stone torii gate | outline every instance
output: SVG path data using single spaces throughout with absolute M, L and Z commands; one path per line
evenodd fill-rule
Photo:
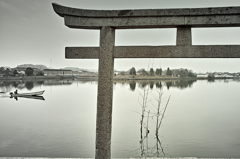
M 65 25 L 71 28 L 86 29 L 100 29 L 100 47 L 65 47 L 65 57 L 69 59 L 99 59 L 99 70 L 98 87 L 97 110 L 96 143 L 95 159 L 104 159 L 111 158 L 111 138 L 112 116 L 113 78 L 114 62 L 114 58 L 240 58 L 240 45 L 192 45 L 191 27 L 240 27 L 240 7 L 197 8 L 177 9 L 154 9 L 132 10 L 89 10 L 72 8 L 63 6 L 53 3 L 53 9 L 58 15 L 64 18 Z M 176 46 L 115 46 L 115 29 L 135 29 L 137 28 L 177 28 Z

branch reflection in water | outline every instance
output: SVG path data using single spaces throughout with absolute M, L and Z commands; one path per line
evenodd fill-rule
M 197 80 L 193 79 L 188 80 L 184 79 L 182 80 L 161 80 L 163 81 L 157 80 L 136 80 L 138 81 L 133 80 L 119 81 L 123 85 L 129 84 L 130 91 L 135 91 L 137 84 L 140 89 L 139 94 L 138 102 L 141 107 L 141 112 L 137 112 L 140 116 L 140 148 L 134 151 L 140 150 L 140 157 L 167 157 L 164 151 L 164 147 L 159 137 L 160 133 L 160 128 L 162 124 L 164 117 L 170 98 L 170 96 L 166 99 L 163 98 L 163 87 L 167 88 L 167 90 L 174 87 L 180 89 L 184 89 L 192 86 Z M 149 122 L 155 122 L 155 133 L 152 129 L 150 133 Z M 158 97 L 152 97 L 154 93 L 151 91 L 157 91 Z M 152 140 L 151 136 L 154 132 L 154 138 L 155 142 L 149 142 L 149 140 Z M 149 145 L 149 143 L 155 143 L 155 145 Z M 150 108 L 153 104 L 154 109 Z
M 165 112 L 166 112 L 170 97 L 170 95 L 166 102 L 166 100 L 164 102 L 163 97 L 163 93 L 162 84 L 161 82 L 156 82 L 156 90 L 158 94 L 158 97 L 154 97 L 157 104 L 153 104 L 153 101 L 148 97 L 152 95 L 153 88 L 153 87 L 154 82 L 152 80 L 149 84 L 149 86 L 146 81 L 145 81 L 140 84 L 141 88 L 141 91 L 138 91 L 139 95 L 138 102 L 139 100 L 139 105 L 141 106 L 140 121 L 140 139 L 139 144 L 140 142 L 140 148 L 136 150 L 136 151 L 140 149 L 140 156 L 143 157 L 153 157 L 151 156 L 158 157 L 166 157 L 166 154 L 164 153 L 164 149 L 160 140 L 159 136 L 159 132 L 164 116 Z M 148 143 L 149 138 L 149 134 L 154 132 L 150 132 L 149 123 L 149 118 L 153 120 L 150 120 L 156 123 L 155 127 L 155 134 L 156 144 L 153 146 L 149 146 L 149 141 Z M 131 91 L 136 85 L 136 81 L 132 81 L 129 83 Z M 149 109 L 148 105 L 152 104 L 155 108 L 154 112 L 150 112 L 150 107 Z M 166 103 L 165 106 L 164 108 L 164 103 Z M 145 129 L 145 134 L 144 132 Z
M 171 105 L 174 106 L 175 101 L 171 104 L 169 92 L 179 92 L 179 90 L 194 90 L 190 88 L 198 89 L 202 90 L 202 83 L 218 83 L 220 82 L 225 83 L 229 81 L 234 81 L 239 82 L 239 80 L 233 79 L 222 80 L 218 79 L 213 81 L 214 80 L 188 79 L 184 79 L 180 80 L 127 80 L 123 81 L 115 82 L 124 86 L 128 86 L 129 90 L 133 92 L 135 91 L 139 94 L 138 105 L 140 106 L 138 112 L 134 111 L 139 117 L 138 123 L 140 123 L 139 128 L 137 131 L 140 130 L 139 137 L 139 146 L 135 146 L 135 149 L 131 152 L 135 152 L 136 157 L 142 158 L 147 157 L 169 157 L 175 155 L 171 153 L 172 149 L 176 149 L 175 146 L 168 148 L 169 142 L 172 142 L 173 145 L 175 141 L 165 141 L 165 133 L 171 130 L 165 130 L 165 128 L 169 126 L 164 127 L 165 121 L 169 124 L 167 116 L 168 112 L 167 110 L 170 109 L 169 112 L 171 112 Z M 176 100 L 176 94 L 170 94 L 173 96 L 174 95 L 174 100 Z M 193 87 L 194 84 L 197 87 Z M 157 97 L 153 97 L 154 94 Z M 166 94 L 164 93 L 166 90 Z M 166 96 L 164 95 L 169 94 Z

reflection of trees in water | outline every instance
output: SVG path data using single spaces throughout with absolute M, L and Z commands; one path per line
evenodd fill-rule
M 13 85 L 16 89 L 18 87 L 19 83 L 15 82 L 13 82 Z
M 66 85 L 70 85 L 74 82 L 71 80 L 45 80 L 43 84 L 43 85 L 50 86 L 54 86 L 58 85 L 59 86 Z
M 154 85 L 154 81 L 150 81 L 150 89 L 153 89 Z
M 215 82 L 215 78 L 208 78 L 207 82 L 208 81 L 210 83 Z
M 130 85 L 130 88 L 133 92 L 135 90 L 136 86 L 136 81 L 132 81 L 128 84 Z
M 169 90 L 169 89 L 173 84 L 173 82 L 171 81 L 167 81 L 169 82 L 166 82 L 167 89 Z
M 192 87 L 193 83 L 197 81 L 195 80 L 181 80 L 179 81 L 175 81 L 175 82 L 174 86 L 175 84 L 177 88 L 183 89 L 188 87 Z
M 80 83 L 84 83 L 97 84 L 99 82 L 96 80 L 76 80 L 78 81 L 74 81 L 72 82 Z
M 136 83 L 138 83 L 139 88 L 143 89 L 147 86 L 149 86 L 150 89 L 153 89 L 155 84 L 156 88 L 162 88 L 164 84 L 166 86 L 169 91 L 170 87 L 176 87 L 180 89 L 183 89 L 188 87 L 192 87 L 193 83 L 194 83 L 198 80 L 182 80 L 166 81 L 157 81 L 153 80 L 149 81 L 145 80 L 145 81 L 124 81 L 124 83 L 127 83 L 128 82 L 131 90 L 134 91 L 136 86 Z M 121 83 L 123 85 L 124 85 L 122 81 Z M 116 83 L 118 83 L 117 81 Z
M 10 92 L 15 89 L 16 89 L 16 88 L 20 90 L 24 88 L 25 88 L 25 83 L 24 83 L 21 81 L 0 81 L 0 88 L 2 92 Z
M 140 81 L 139 82 L 138 81 L 139 85 L 140 88 L 144 88 L 148 85 L 148 81 Z
M 6 81 L 0 81 L 0 86 L 1 92 L 10 92 L 14 87 L 10 82 Z
M 15 89 L 21 90 L 26 88 L 27 90 L 31 90 L 35 87 L 42 86 L 58 86 L 71 85 L 75 82 L 80 83 L 92 83 L 96 84 L 98 82 L 95 80 L 81 80 L 77 81 L 69 80 L 32 80 L 24 81 L 21 80 L 17 81 L 0 81 L 0 88 L 1 92 L 10 92 L 14 90 Z M 124 84 L 126 84 L 125 82 Z
M 126 85 L 130 84 L 126 81 L 116 81 L 118 82 L 113 82 L 114 84 L 118 84 L 117 83 L 123 86 Z
M 34 85 L 32 81 L 29 81 L 25 83 L 25 88 L 26 86 L 27 90 L 32 90 L 34 86 Z
M 156 84 L 156 88 L 162 88 L 162 84 L 161 81 L 159 82 L 154 83 Z
M 15 89 L 21 90 L 26 88 L 27 90 L 31 90 L 35 87 L 45 85 L 49 86 L 54 85 L 70 85 L 74 82 L 73 81 L 65 80 L 35 80 L 37 81 L 33 80 L 35 81 L 0 81 L 0 90 L 3 92 L 10 92 L 14 90 Z
M 173 81 L 167 81 L 166 83 L 167 89 L 170 89 L 170 87 L 176 87 L 180 89 L 183 89 L 188 87 L 192 87 L 193 83 L 194 83 L 198 80 L 177 80 Z
M 39 85 L 43 85 L 44 83 L 44 81 L 37 81 L 35 82 Z
M 233 81 L 240 82 L 240 78 L 234 78 Z M 229 81 L 229 80 L 228 79 L 228 81 Z

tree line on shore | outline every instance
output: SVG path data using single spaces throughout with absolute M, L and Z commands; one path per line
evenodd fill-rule
M 167 68 L 167 70 L 162 70 L 162 68 L 158 68 L 155 70 L 152 68 L 148 69 L 150 70 L 148 72 L 147 70 L 143 68 L 137 71 L 136 71 L 135 67 L 132 67 L 132 68 L 128 70 L 130 71 L 121 71 L 120 70 L 119 75 L 123 75 L 140 76 L 162 76 L 162 75 L 174 77 L 195 77 L 198 75 L 191 70 L 185 69 L 173 69 Z M 117 75 L 116 73 L 115 76 Z
M 0 76 L 6 77 L 13 76 L 11 77 L 22 76 L 34 76 L 32 75 L 40 76 L 44 76 L 44 74 L 41 70 L 35 69 L 37 70 L 32 69 L 34 68 L 28 67 L 25 69 L 23 70 L 25 71 L 20 71 L 16 69 L 15 69 L 0 67 Z

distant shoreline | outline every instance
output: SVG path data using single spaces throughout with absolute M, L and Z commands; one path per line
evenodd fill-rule
M 177 77 L 159 76 L 114 76 L 113 80 L 115 81 L 136 80 L 195 80 L 208 79 L 208 77 Z M 85 79 L 85 80 L 89 79 L 93 80 L 91 79 L 97 80 L 98 78 L 98 76 L 76 76 L 78 77 L 68 76 L 64 77 L 60 76 L 28 76 L 18 77 L 14 77 L 8 76 L 10 77 L 0 77 L 0 80 L 36 80 L 51 80 L 57 79 L 55 80 L 68 79 Z M 233 79 L 233 77 L 216 77 L 212 79 Z
M 60 76 L 29 76 L 17 77 L 13 77 L 10 76 L 6 77 L 0 77 L 0 80 L 13 80 L 11 81 L 18 80 L 53 80 L 57 79 L 55 80 L 68 79 L 94 79 L 92 78 L 97 79 L 97 76 L 77 76 L 79 77 L 72 76 L 68 76 L 64 77 Z
M 133 76 L 135 77 L 129 76 L 124 76 L 118 77 L 120 76 L 116 76 L 115 75 L 114 80 L 118 81 L 116 80 L 201 80 L 208 79 L 208 77 L 177 77 L 161 76 Z M 212 78 L 215 79 L 233 79 L 233 77 L 214 77 L 216 78 Z

